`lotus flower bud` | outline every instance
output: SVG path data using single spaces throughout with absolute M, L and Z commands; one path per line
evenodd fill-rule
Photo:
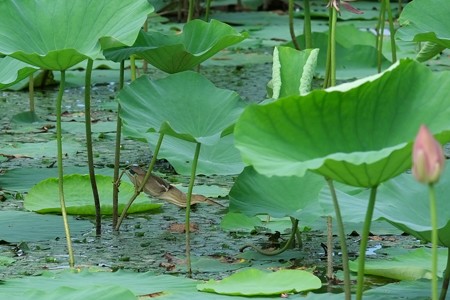
M 417 181 L 428 184 L 436 183 L 439 179 L 444 167 L 445 159 L 442 147 L 425 125 L 422 125 L 420 128 L 415 140 L 413 148 L 413 165 L 412 172 Z

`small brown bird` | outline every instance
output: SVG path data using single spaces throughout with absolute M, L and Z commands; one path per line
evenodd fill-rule
M 187 207 L 187 195 L 177 188 L 165 180 L 155 175 L 151 174 L 151 175 L 144 186 L 143 192 L 153 197 L 167 201 L 180 207 Z M 132 166 L 126 173 L 130 179 L 136 186 L 140 186 L 145 176 L 146 172 L 137 166 Z M 191 198 L 191 205 L 194 205 L 198 203 L 204 202 L 221 206 L 224 206 L 202 195 L 193 194 Z

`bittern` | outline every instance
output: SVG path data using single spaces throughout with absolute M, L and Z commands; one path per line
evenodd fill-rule
M 187 195 L 183 192 L 162 178 L 155 175 L 151 174 L 145 185 L 144 184 L 143 192 L 153 197 L 167 201 L 180 207 L 187 207 Z M 137 166 L 132 166 L 126 173 L 135 186 L 140 186 L 145 176 L 145 171 Z M 194 194 L 191 197 L 191 205 L 203 202 L 222 206 L 224 206 L 202 195 Z

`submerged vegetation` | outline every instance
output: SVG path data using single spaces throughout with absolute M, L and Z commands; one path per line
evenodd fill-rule
M 450 275 L 450 203 L 446 198 L 450 193 L 450 170 L 444 168 L 445 156 L 442 146 L 450 141 L 450 77 L 448 57 L 450 5 L 447 0 L 398 2 L 398 6 L 387 1 L 291 1 L 277 13 L 258 1 L 188 3 L 186 10 L 176 2 L 135 0 L 93 1 L 0 1 L 0 86 L 5 114 L 0 147 L 1 229 L 0 268 L 7 270 L 1 284 L 2 294 L 11 299 L 50 299 L 59 297 L 112 299 L 179 298 L 209 299 L 242 298 L 262 299 L 283 297 L 309 299 L 376 299 L 389 295 L 390 299 L 446 299 Z M 54 238 L 67 244 L 45 258 L 45 264 L 68 265 L 68 270 L 43 270 L 42 262 L 33 272 L 7 272 L 39 251 L 55 248 Z M 58 83 L 51 102 L 54 107 L 44 110 L 40 101 L 34 102 L 38 78 L 41 84 Z M 78 245 L 86 245 L 99 256 L 114 262 L 92 264 Z M 389 249 L 375 243 L 377 259 L 368 259 L 375 241 L 395 240 Z M 24 105 L 23 93 L 6 90 L 27 87 L 31 105 Z M 411 237 L 409 246 L 402 246 L 401 232 Z M 68 97 L 85 110 L 67 107 Z M 271 70 L 270 82 L 259 70 Z M 20 97 L 20 108 L 12 104 L 12 97 Z M 33 243 L 47 241 L 45 247 Z M 337 234 L 339 246 L 332 240 Z

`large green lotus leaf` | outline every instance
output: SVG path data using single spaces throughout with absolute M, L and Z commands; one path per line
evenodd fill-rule
M 302 177 L 293 176 L 287 177 L 268 177 L 260 174 L 250 167 L 246 167 L 236 180 L 229 194 L 231 212 L 240 212 L 250 216 L 261 214 L 268 214 L 274 217 L 283 217 L 290 216 L 298 219 L 302 219 L 302 212 L 304 208 L 313 203 L 318 201 L 320 192 L 326 182 L 322 177 L 312 173 L 308 173 Z
M 378 186 L 377 193 L 377 203 L 374 209 L 372 220 L 386 221 L 397 228 L 427 242 L 431 242 L 431 225 L 429 203 L 428 187 L 417 182 L 411 174 L 402 174 Z M 438 232 L 439 244 L 446 247 L 450 247 L 450 204 L 446 196 L 450 194 L 450 169 L 446 167 L 440 182 L 435 185 L 437 195 L 438 217 Z M 361 222 L 364 218 L 367 207 L 370 192 L 369 190 L 353 195 L 338 190 L 337 193 L 343 218 L 348 222 Z M 320 203 L 324 213 L 328 214 L 332 214 L 334 210 L 329 192 L 323 191 L 320 199 Z
M 243 109 L 243 103 L 237 93 L 229 90 L 216 88 L 206 77 L 192 71 L 187 71 L 170 75 L 165 78 L 152 81 L 148 76 L 142 76 L 120 91 L 118 98 L 121 108 L 120 116 L 130 132 L 134 131 L 139 133 L 152 132 L 162 133 L 191 142 L 196 142 L 208 145 L 212 145 L 218 142 L 221 136 L 231 133 L 235 122 Z
M 211 280 L 203 284 L 198 284 L 197 288 L 201 291 L 229 295 L 257 296 L 258 295 L 273 295 L 285 293 L 306 291 L 320 288 L 322 284 L 319 278 L 309 272 L 301 270 L 282 270 L 275 272 L 265 272 L 258 269 L 245 269 L 234 274 L 220 281 Z
M 0 10 L 1 14 L 0 21 L 0 52 L 41 68 L 56 70 L 64 70 L 88 58 L 94 59 L 99 55 L 101 48 L 116 47 L 120 45 L 131 45 L 135 40 L 139 30 L 152 9 L 147 0 L 99 0 L 95 1 L 77 0 L 68 1 L 62 0 L 19 0 L 17 1 L 0 1 Z
M 64 189 L 67 213 L 81 215 L 95 215 L 95 210 L 90 182 L 89 175 L 72 174 L 64 176 Z M 61 211 L 60 202 L 58 196 L 58 178 L 49 178 L 34 186 L 25 197 L 24 206 L 27 210 L 43 213 L 58 213 Z M 101 201 L 102 199 L 101 208 L 102 214 L 112 214 L 112 188 L 113 177 L 101 175 L 96 175 L 97 185 Z M 159 208 L 162 204 L 151 203 L 149 198 L 141 193 L 127 212 L 132 213 L 141 212 Z M 119 212 L 123 209 L 131 196 L 133 195 L 135 187 L 131 184 L 127 182 L 122 182 L 120 187 L 119 200 Z
M 365 269 L 364 273 L 366 274 L 385 277 L 400 280 L 406 280 L 431 279 L 432 274 L 431 270 L 432 258 L 431 250 L 426 248 L 420 248 L 408 252 L 408 253 L 398 255 L 388 259 L 384 258 L 380 259 L 373 259 L 365 261 Z M 440 248 L 438 252 L 439 267 L 436 275 L 441 277 L 446 268 L 448 253 L 448 249 Z M 354 261 L 349 261 L 350 271 L 357 272 L 358 266 L 358 260 Z
M 0 211 L 0 228 L 2 228 L 0 235 L 0 241 L 5 241 L 9 243 L 28 242 L 32 242 L 49 240 L 53 240 L 59 237 L 64 237 L 64 230 L 62 216 L 36 214 L 32 212 L 16 211 Z M 92 230 L 94 225 L 88 220 L 76 220 L 72 217 L 69 217 L 70 228 L 73 235 L 81 235 Z
M 233 175 L 241 173 L 244 167 L 239 151 L 234 147 L 234 136 L 231 134 L 220 139 L 218 143 L 213 145 L 203 145 L 200 152 L 196 173 L 206 175 Z M 159 158 L 167 159 L 174 168 L 178 174 L 186 175 L 190 175 L 192 164 L 192 159 L 195 152 L 195 144 L 184 140 L 169 136 L 165 136 L 158 155 Z M 153 150 L 157 142 L 159 134 L 149 134 L 147 137 Z
M 417 183 L 411 174 L 403 174 L 383 184 L 378 187 L 376 212 L 373 218 L 380 218 L 386 220 L 398 228 L 425 241 L 431 242 L 431 224 L 429 202 L 429 195 L 428 186 Z M 439 183 L 435 185 L 438 211 L 437 210 L 439 244 L 446 247 L 450 247 L 450 202 L 447 195 L 450 195 L 450 168 L 446 168 Z M 359 198 L 363 198 L 368 199 L 368 194 L 364 193 L 357 196 Z
M 425 1 L 415 0 L 407 4 L 404 8 L 400 16 L 399 21 L 400 27 L 396 34 L 396 38 L 406 41 L 425 42 L 425 41 L 432 42 L 450 49 L 450 21 L 448 17 L 450 13 L 450 2 L 446 0 Z
M 403 60 L 385 72 L 367 79 L 325 90 L 316 90 L 305 96 L 294 96 L 280 99 L 270 104 L 249 106 L 240 117 L 235 127 L 235 142 L 242 155 L 244 162 L 253 165 L 258 172 L 270 176 L 303 176 L 307 170 L 312 170 L 326 177 L 354 186 L 371 187 L 398 175 L 411 167 L 411 157 L 412 143 L 421 124 L 426 124 L 442 143 L 450 140 L 450 125 L 448 118 L 450 111 L 450 99 L 447 91 L 450 87 L 450 72 L 433 73 L 426 67 L 412 60 Z
M 26 78 L 33 73 L 39 69 L 35 67 L 18 60 L 12 58 L 7 56 L 8 57 L 0 58 L 0 89 L 4 89 L 17 83 Z
M 227 47 L 240 42 L 249 36 L 247 33 L 238 33 L 235 29 L 228 25 L 217 20 L 213 20 L 206 22 L 197 19 L 187 23 L 180 34 L 165 34 L 160 32 L 154 31 L 145 32 L 141 31 L 135 43 L 130 47 L 109 50 L 104 52 L 106 58 L 116 61 L 124 60 L 133 54 L 137 54 L 155 67 L 168 73 L 174 73 L 189 70 L 211 57 L 221 50 Z

